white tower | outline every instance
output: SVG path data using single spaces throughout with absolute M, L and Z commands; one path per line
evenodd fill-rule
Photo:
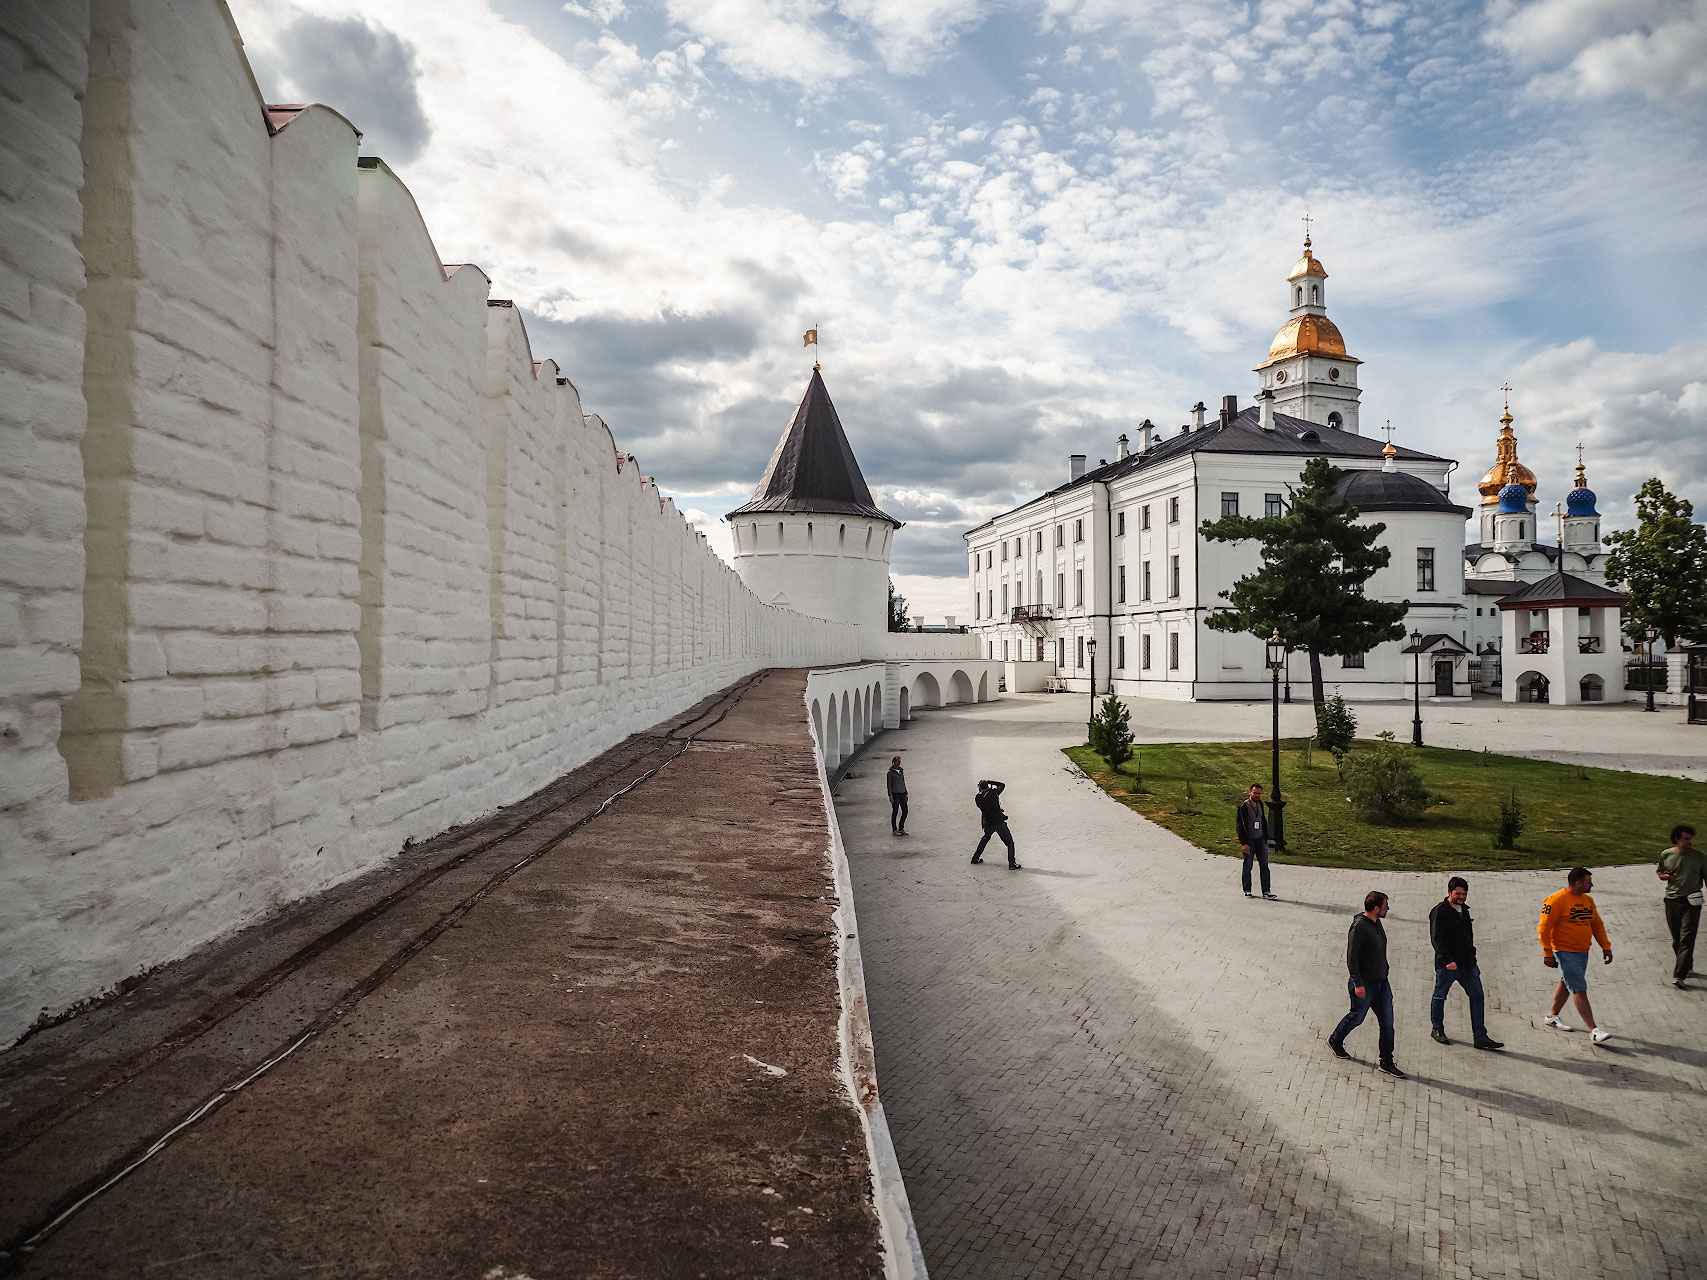
M 1277 332 L 1266 361 L 1257 367 L 1260 389 L 1273 391 L 1275 411 L 1333 429 L 1357 434 L 1360 390 L 1356 382 L 1359 360 L 1348 356 L 1342 336 L 1325 311 L 1326 268 L 1313 254 L 1307 233 L 1302 256 L 1292 268 L 1287 281 L 1290 320 Z
M 747 586 L 763 600 L 812 616 L 861 625 L 863 657 L 884 657 L 887 631 L 889 564 L 892 535 L 902 523 L 876 508 L 816 365 L 806 392 L 774 452 L 751 501 L 725 516 L 732 526 L 735 569 Z
M 1538 481 L 1535 474 L 1519 461 L 1515 434 L 1508 399 L 1500 419 L 1501 429 L 1496 444 L 1496 461 L 1483 476 L 1478 486 L 1482 499 L 1479 517 L 1479 539 L 1484 545 L 1493 546 L 1503 543 L 1502 550 L 1513 550 L 1536 540 L 1536 518 L 1537 504 L 1534 496 Z M 1508 501 L 1502 498 L 1504 490 L 1513 485 L 1522 486 L 1526 495 L 1521 514 L 1527 516 L 1525 520 L 1501 519 L 1519 514 L 1515 497 Z M 1510 387 L 1502 387 L 1508 396 Z

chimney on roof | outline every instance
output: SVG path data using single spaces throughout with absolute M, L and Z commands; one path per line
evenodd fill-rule
M 1238 414 L 1238 404 L 1236 395 L 1224 395 L 1219 417 L 1219 425 L 1224 428 L 1229 425 Z
M 1076 481 L 1082 478 L 1086 469 L 1086 454 L 1071 454 L 1070 459 L 1070 481 Z
M 945 615 L 944 622 L 946 627 L 950 629 L 954 628 L 956 624 L 956 615 Z
M 1123 433 L 1117 438 L 1117 460 L 1122 460 L 1128 457 L 1130 453 L 1129 443 L 1129 439 L 1127 435 Z
M 1200 400 L 1192 408 L 1192 416 L 1191 429 L 1201 431 L 1205 426 L 1206 405 Z
M 1140 437 L 1140 452 L 1147 452 L 1153 447 L 1156 429 L 1151 421 L 1146 418 L 1139 427 Z
M 1274 413 L 1274 395 L 1272 390 L 1264 389 L 1259 394 L 1259 424 L 1262 431 L 1271 432 L 1276 429 Z

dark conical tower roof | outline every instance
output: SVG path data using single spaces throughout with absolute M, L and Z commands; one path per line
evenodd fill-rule
M 728 513 L 727 519 L 751 513 L 817 513 L 851 515 L 883 520 L 897 527 L 902 523 L 876 508 L 820 374 L 816 367 L 802 400 L 776 448 L 751 501 Z

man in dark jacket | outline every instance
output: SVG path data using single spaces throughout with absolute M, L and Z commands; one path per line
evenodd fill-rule
M 1387 959 L 1387 940 L 1381 920 L 1389 913 L 1389 898 L 1379 891 L 1370 891 L 1365 898 L 1364 911 L 1354 918 L 1348 936 L 1346 959 L 1349 974 L 1348 989 L 1351 1001 L 1350 1010 L 1329 1037 L 1328 1045 L 1337 1057 L 1350 1058 L 1343 1042 L 1348 1034 L 1362 1023 L 1372 1009 L 1377 1017 L 1379 1031 L 1379 1070 L 1398 1079 L 1408 1078 L 1393 1060 L 1395 1041 L 1393 1003 Z
M 1474 1047 L 1487 1050 L 1500 1050 L 1504 1045 L 1488 1036 L 1484 1020 L 1484 995 L 1477 965 L 1472 919 L 1467 907 L 1468 883 L 1463 877 L 1454 876 L 1449 880 L 1446 898 L 1432 909 L 1429 917 L 1430 937 L 1435 959 L 1436 981 L 1431 1004 L 1432 1038 L 1445 1046 L 1452 1043 L 1443 1030 L 1446 998 L 1454 981 L 1462 986 L 1469 1000 Z
M 1261 887 L 1264 899 L 1277 900 L 1277 896 L 1271 892 L 1267 830 L 1260 784 L 1253 784 L 1249 789 L 1246 800 L 1239 805 L 1236 811 L 1236 834 L 1243 853 L 1242 885 L 1245 896 L 1252 897 L 1252 866 L 1253 858 L 1259 863 Z
M 983 836 L 971 860 L 973 864 L 981 864 L 982 854 L 992 836 L 999 836 L 1007 848 L 1009 869 L 1021 869 L 1015 858 L 1015 845 L 1007 824 L 1006 816 L 1000 804 L 999 796 L 1005 789 L 1005 783 L 993 780 L 979 780 L 975 802 L 981 813 Z
M 900 755 L 892 757 L 892 763 L 887 773 L 886 780 L 887 793 L 891 802 L 891 818 L 892 834 L 899 836 L 906 836 L 905 825 L 908 813 L 908 795 L 904 772 Z

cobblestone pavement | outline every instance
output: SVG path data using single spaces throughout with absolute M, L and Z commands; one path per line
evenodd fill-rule
M 1470 875 L 1491 1034 L 1508 1045 L 1501 1055 L 1472 1050 L 1462 992 L 1447 1005 L 1448 1048 L 1429 1039 L 1427 912 L 1444 894 L 1444 877 L 1277 866 L 1278 903 L 1241 897 L 1236 860 L 1203 852 L 1118 805 L 1070 769 L 1058 748 L 1083 734 L 1078 701 L 1040 696 L 931 712 L 877 740 L 841 787 L 837 808 L 853 873 L 882 1092 L 932 1278 L 1163 1276 L 1653 1277 L 1707 1276 L 1707 981 L 1674 990 L 1658 882 L 1646 866 L 1606 869 L 1595 882 L 1617 961 L 1590 970 L 1595 1014 L 1616 1037 L 1606 1045 L 1541 1027 L 1554 973 L 1542 967 L 1534 930 L 1540 900 L 1564 879 L 1555 871 Z M 1376 1073 L 1373 1018 L 1347 1041 L 1357 1061 L 1335 1060 L 1324 1041 L 1345 1009 L 1344 938 L 1350 919 L 1371 887 L 1387 891 L 1402 1083 Z M 971 793 L 983 776 L 1002 778 L 1023 870 L 966 864 L 977 833 Z M 882 769 L 896 751 L 908 765 L 912 836 L 889 836 Z

